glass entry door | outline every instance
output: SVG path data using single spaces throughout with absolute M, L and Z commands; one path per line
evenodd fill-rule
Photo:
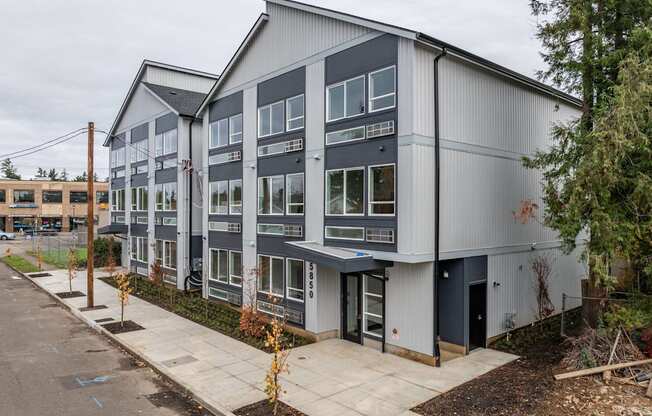
M 362 316 L 361 309 L 361 276 L 358 274 L 342 274 L 342 311 L 343 318 L 342 326 L 343 338 L 350 341 L 358 343 L 362 343 L 361 320 Z

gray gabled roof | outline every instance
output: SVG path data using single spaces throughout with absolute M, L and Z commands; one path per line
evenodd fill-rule
M 207 94 L 203 93 L 154 84 L 146 82 L 141 83 L 177 112 L 181 116 L 194 116 L 206 95 Z

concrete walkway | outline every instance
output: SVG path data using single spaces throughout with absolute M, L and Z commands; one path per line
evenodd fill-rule
M 385 354 L 347 341 L 333 339 L 293 349 L 289 359 L 289 373 L 283 376 L 285 394 L 281 399 L 310 416 L 385 415 L 413 415 L 410 408 L 517 358 L 512 355 L 487 349 L 443 363 L 441 368 L 434 368 L 389 354 Z M 230 411 L 265 398 L 263 391 L 265 374 L 270 362 L 269 354 L 131 296 L 125 312 L 126 318 L 134 321 L 147 329 L 115 336 L 118 340 L 158 369 L 194 393 L 198 400 L 215 410 L 230 416 Z M 107 305 L 108 309 L 79 312 L 86 302 L 86 298 L 67 299 L 63 301 L 91 325 L 97 325 L 93 320 L 108 318 L 119 319 L 120 311 L 116 290 L 103 282 L 95 281 L 95 303 Z M 53 276 L 33 279 L 36 283 L 51 293 L 68 290 L 67 271 L 51 271 Z M 86 276 L 81 271 L 73 283 L 74 290 L 86 291 Z

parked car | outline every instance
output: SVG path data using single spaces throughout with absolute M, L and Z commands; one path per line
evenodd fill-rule
M 14 233 L 10 233 L 2 231 L 0 231 L 0 240 L 14 240 L 16 236 L 15 235 Z

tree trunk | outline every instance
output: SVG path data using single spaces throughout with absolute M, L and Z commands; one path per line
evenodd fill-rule
M 585 132 L 591 132 L 593 122 L 594 90 L 594 58 L 593 25 L 594 18 L 593 3 L 589 1 L 585 2 L 584 19 L 582 30 L 583 34 L 582 77 L 583 114 L 581 120 L 582 127 Z
M 121 301 L 121 328 L 125 327 L 124 326 L 124 302 Z
M 602 312 L 602 301 L 599 299 L 604 299 L 606 295 L 605 289 L 597 286 L 597 280 L 594 275 L 590 272 L 589 279 L 582 280 L 582 297 L 587 297 L 592 299 L 583 299 L 582 304 L 582 319 L 590 328 L 597 328 Z

